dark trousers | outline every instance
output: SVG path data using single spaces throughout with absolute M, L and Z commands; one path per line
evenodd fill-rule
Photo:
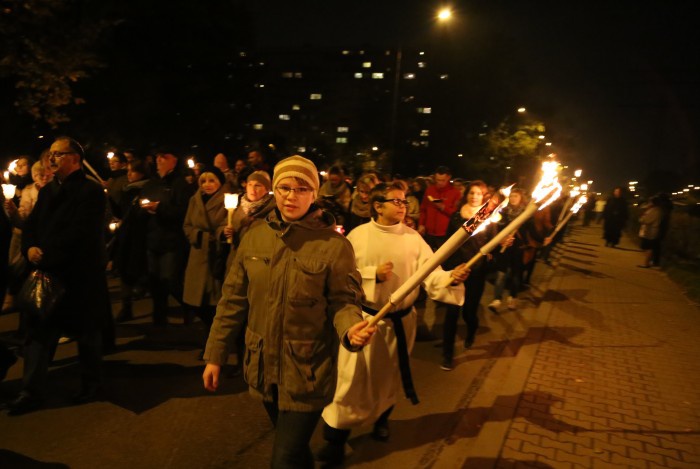
M 62 334 L 58 328 L 51 328 L 42 331 L 38 334 L 32 333 L 28 342 L 24 347 L 24 370 L 22 382 L 22 393 L 39 398 L 43 398 L 47 385 L 48 369 L 55 353 L 58 341 Z M 98 387 L 101 381 L 102 347 L 102 330 L 91 330 L 81 332 L 76 338 L 78 345 L 78 355 L 83 389 Z
M 480 271 L 472 272 L 465 282 L 465 302 L 462 307 L 455 305 L 446 304 L 447 307 L 443 329 L 443 357 L 449 360 L 453 358 L 454 350 L 454 346 L 460 309 L 464 320 L 467 326 L 467 333 L 466 342 L 473 342 L 479 325 L 478 310 L 479 304 L 484 291 L 486 276 L 485 270 L 481 269 Z
M 179 253 L 173 251 L 167 252 L 157 252 L 150 250 L 147 252 L 148 262 L 149 284 L 153 302 L 153 318 L 154 324 L 161 325 L 167 325 L 168 297 L 171 294 L 180 303 L 182 298 L 184 268 L 183 270 L 182 257 Z
M 281 469 L 314 468 L 314 460 L 310 449 L 309 442 L 321 416 L 321 410 L 313 412 L 303 412 L 279 410 L 276 385 L 273 389 L 273 402 L 264 402 L 265 408 L 275 428 L 275 436 L 273 447 L 271 466 L 274 469 Z

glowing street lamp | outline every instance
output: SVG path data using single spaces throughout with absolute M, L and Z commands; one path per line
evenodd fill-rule
M 582 170 L 581 169 L 577 169 L 574 173 L 574 176 L 577 178 L 581 176 L 582 172 Z
M 452 15 L 452 10 L 448 7 L 444 7 L 438 11 L 437 18 L 439 21 L 443 22 L 448 21 L 451 19 Z
M 524 113 L 526 112 L 526 108 L 524 107 L 519 107 L 517 110 L 518 113 Z

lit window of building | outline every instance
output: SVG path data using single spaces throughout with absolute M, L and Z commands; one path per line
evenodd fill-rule
M 337 127 L 337 132 L 342 133 L 347 133 L 349 131 L 349 127 L 345 126 L 339 126 L 341 127 Z
M 291 78 L 293 77 L 293 73 L 291 72 L 282 72 L 282 77 L 285 78 Z
M 373 73 L 372 74 L 372 79 L 383 79 L 384 77 L 384 73 L 379 72 L 375 72 Z
M 441 75 L 440 76 L 440 80 L 445 80 L 449 79 L 449 75 L 447 74 L 443 74 Z
M 297 111 L 299 111 L 301 109 L 300 105 L 296 104 L 292 105 L 292 110 Z
M 427 141 L 420 141 L 420 146 L 425 148 L 429 147 L 429 142 Z
M 357 73 L 354 73 L 354 78 L 358 79 L 362 79 L 363 77 L 363 73 L 359 72 L 355 72 Z
M 432 110 L 432 108 L 428 107 L 419 107 L 418 109 L 417 107 L 417 112 L 423 114 L 431 114 Z
M 342 55 L 350 55 L 350 51 L 348 50 L 343 50 L 342 53 Z
M 247 56 L 246 52 L 242 51 L 240 53 L 239 51 L 239 56 L 241 57 L 245 57 Z
M 289 121 L 290 119 L 290 115 L 288 114 L 280 114 L 279 117 L 280 120 Z
M 362 65 L 363 68 L 370 68 L 372 67 L 372 63 L 370 62 L 363 62 Z
M 347 137 L 337 137 L 336 139 L 336 143 L 342 143 L 344 144 L 348 142 L 348 141 Z
M 300 153 L 305 153 L 306 151 L 306 147 L 302 146 L 301 146 L 297 148 L 297 151 Z
M 298 79 L 302 78 L 303 74 L 300 72 L 295 72 L 294 74 L 294 78 Z
M 310 96 L 310 100 L 321 100 L 322 98 L 322 94 L 318 93 L 312 93 Z
M 423 137 L 428 137 L 430 133 L 431 132 L 427 129 L 424 129 L 420 131 L 420 136 Z
M 405 73 L 403 76 L 403 78 L 407 80 L 411 79 L 415 79 L 415 74 L 413 73 Z
M 426 68 L 427 65 L 426 62 L 418 62 L 417 65 L 420 68 Z
M 262 130 L 263 128 L 263 124 L 257 123 L 259 124 L 253 124 L 253 129 L 258 130 Z

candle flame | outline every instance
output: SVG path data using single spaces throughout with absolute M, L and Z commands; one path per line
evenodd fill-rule
M 195 162 L 193 158 L 189 158 L 187 161 L 188 167 L 190 168 L 194 168 L 195 166 Z
M 581 196 L 574 205 L 571 209 L 571 210 L 574 214 L 578 213 L 578 212 L 583 205 L 587 202 L 587 198 L 586 195 L 581 195 Z
M 15 196 L 16 192 L 16 186 L 12 184 L 2 184 L 2 189 L 5 200 L 9 200 L 11 199 Z
M 224 193 L 224 204 L 226 209 L 229 210 L 237 208 L 239 200 L 239 195 L 237 194 L 226 193 L 225 195 Z
M 10 162 L 8 167 L 8 171 L 14 174 L 16 174 L 16 166 L 18 162 L 18 159 L 16 159 L 11 162 Z
M 532 193 L 532 200 L 539 206 L 538 210 L 541 210 L 552 203 L 561 195 L 562 187 L 558 180 L 559 163 L 555 161 L 547 161 L 542 164 L 542 177 L 535 188 Z

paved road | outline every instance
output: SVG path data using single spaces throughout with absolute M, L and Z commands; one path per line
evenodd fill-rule
M 517 311 L 481 312 L 482 328 L 472 349 L 463 352 L 458 339 L 457 367 L 451 372 L 440 371 L 440 340 L 441 326 L 444 312 L 429 301 L 422 309 L 424 340 L 418 342 L 411 361 L 421 404 L 400 403 L 391 419 L 392 437 L 386 444 L 368 438 L 369 427 L 353 433 L 346 467 L 361 468 L 399 467 L 412 468 L 491 468 L 534 467 L 539 468 L 700 467 L 700 330 L 699 311 L 661 271 L 636 268 L 642 255 L 625 239 L 619 249 L 603 248 L 598 227 L 576 227 L 558 250 L 556 266 L 538 265 L 532 288 L 523 294 Z M 51 376 L 49 408 L 19 417 L 0 416 L 0 467 L 141 468 L 267 468 L 273 432 L 261 405 L 249 396 L 240 377 L 227 379 L 219 393 L 211 395 L 200 389 L 201 362 L 197 361 L 200 325 L 183 326 L 179 317 L 166 333 L 154 333 L 147 325 L 148 300 L 137 303 L 140 319 L 118 327 L 119 350 L 107 358 L 108 400 L 71 407 L 66 398 L 78 384 L 74 344 L 61 345 Z M 18 390 L 21 367 L 16 365 L 0 388 L 0 399 Z M 0 332 L 6 336 L 16 325 L 16 316 L 0 316 Z M 315 432 L 313 446 L 321 445 L 320 432 Z M 491 299 L 488 285 L 482 304 Z

